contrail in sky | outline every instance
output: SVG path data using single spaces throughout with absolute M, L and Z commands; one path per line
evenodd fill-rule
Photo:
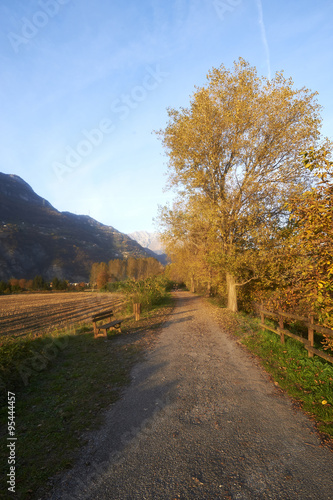
M 262 0 L 256 0 L 257 5 L 259 14 L 259 23 L 261 31 L 262 42 L 263 42 L 266 54 L 267 67 L 268 71 L 268 78 L 271 79 L 270 55 L 270 53 L 266 35 L 266 31 L 263 16 Z

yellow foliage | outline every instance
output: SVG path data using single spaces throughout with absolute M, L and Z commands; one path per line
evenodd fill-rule
M 168 187 L 176 190 L 178 196 L 173 207 L 164 207 L 160 213 L 160 222 L 165 242 L 184 275 L 208 287 L 219 285 L 228 275 L 229 292 L 235 294 L 235 288 L 254 279 L 258 279 L 264 273 L 260 259 L 262 249 L 270 245 L 275 231 L 282 225 L 286 216 L 286 202 L 310 187 L 311 172 L 299 162 L 299 150 L 308 150 L 319 138 L 320 115 L 315 93 L 304 88 L 295 90 L 292 80 L 284 77 L 281 71 L 272 80 L 257 75 L 256 69 L 240 58 L 234 65 L 233 72 L 223 67 L 212 69 L 207 76 L 207 85 L 196 89 L 193 95 L 188 108 L 168 109 L 169 121 L 165 129 L 158 132 L 169 159 L 168 167 L 169 171 Z M 189 253 L 189 258 L 184 258 L 184 247 Z
M 322 323 L 329 327 L 333 327 L 333 229 L 332 225 L 333 207 L 333 163 L 330 159 L 330 143 L 327 144 L 316 152 L 313 147 L 307 152 L 303 152 L 303 160 L 306 167 L 313 172 L 318 180 L 315 186 L 309 191 L 292 199 L 289 204 L 291 212 L 290 220 L 295 224 L 295 232 L 290 245 L 298 248 L 302 272 L 299 278 L 299 282 L 302 286 L 304 296 L 308 305 L 314 309 Z M 333 348 L 333 340 L 328 338 L 326 344 Z

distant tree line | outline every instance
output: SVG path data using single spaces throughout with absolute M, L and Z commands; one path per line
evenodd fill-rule
M 50 282 L 46 281 L 41 275 L 36 275 L 33 279 L 29 280 L 25 279 L 20 279 L 12 278 L 8 281 L 2 280 L 0 282 L 0 295 L 23 292 L 28 291 L 47 291 L 54 290 L 58 291 L 77 290 L 82 290 L 86 287 L 86 283 L 71 284 L 66 280 L 62 280 L 56 277 Z
M 164 269 L 161 263 L 152 257 L 144 258 L 135 258 L 131 257 L 125 260 L 117 259 L 111 260 L 107 263 L 103 262 L 99 263 L 93 263 L 90 276 L 90 284 L 100 289 L 104 287 L 109 283 L 124 281 L 128 279 L 142 280 L 162 274 Z

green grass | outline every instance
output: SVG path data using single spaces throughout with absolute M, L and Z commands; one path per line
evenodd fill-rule
M 2 392 L 6 396 L 2 401 L 0 414 L 1 428 L 1 443 L 0 456 L 2 481 L 0 485 L 0 491 L 9 493 L 0 498 L 12 498 L 27 499 L 40 498 L 47 487 L 48 479 L 58 472 L 73 466 L 76 451 L 84 445 L 84 431 L 96 429 L 102 422 L 102 410 L 116 401 L 120 396 L 122 388 L 130 382 L 130 371 L 134 363 L 139 360 L 145 344 L 143 331 L 147 328 L 154 336 L 154 329 L 160 326 L 160 316 L 171 305 L 166 303 L 161 306 L 143 314 L 138 324 L 129 319 L 123 322 L 123 334 L 109 334 L 108 339 L 102 338 L 94 339 L 90 326 L 72 331 L 68 336 L 66 332 L 56 332 L 54 336 L 46 336 L 36 339 L 30 338 L 5 342 L 0 349 L 0 368 L 4 385 Z M 9 471 L 6 442 L 7 434 L 7 390 L 16 394 L 16 495 L 7 492 L 6 476 Z
M 301 403 L 303 410 L 315 417 L 318 422 L 318 429 L 323 432 L 333 437 L 333 365 L 318 357 L 308 358 L 308 354 L 301 343 L 291 338 L 286 339 L 285 344 L 281 344 L 279 337 L 273 333 L 265 330 L 243 338 L 242 343 L 260 357 L 265 368 L 279 384 L 282 388 Z
M 270 331 L 261 329 L 259 319 L 243 313 L 232 314 L 225 309 L 220 309 L 219 314 L 220 320 L 226 324 L 229 332 L 239 337 L 239 341 L 260 359 L 261 364 L 279 386 L 297 401 L 303 410 L 316 421 L 318 430 L 323 434 L 323 438 L 333 443 L 333 365 L 317 356 L 310 358 L 302 343 L 292 338 L 285 337 L 285 344 L 282 344 L 278 335 Z M 319 336 L 316 340 L 317 347 L 321 346 Z

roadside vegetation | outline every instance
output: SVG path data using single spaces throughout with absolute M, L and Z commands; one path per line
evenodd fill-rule
M 94 430 L 103 422 L 103 410 L 119 399 L 122 389 L 130 382 L 130 371 L 134 364 L 140 360 L 145 348 L 153 342 L 158 330 L 173 306 L 171 297 L 167 290 L 171 284 L 160 276 L 157 284 L 150 280 L 140 283 L 125 284 L 127 302 L 117 316 L 125 318 L 122 324 L 122 333 L 109 333 L 107 338 L 94 339 L 91 323 L 56 331 L 36 338 L 32 335 L 14 339 L 2 337 L 0 346 L 1 424 L 1 441 L 5 442 L 7 434 L 7 390 L 15 394 L 15 407 L 17 446 L 16 461 L 16 499 L 36 499 L 51 486 L 50 477 L 72 466 L 75 460 L 75 453 L 85 444 L 87 432 Z M 7 447 L 2 447 L 0 453 L 2 483 L 0 491 L 7 491 L 6 478 L 8 472 Z M 140 321 L 135 321 L 131 313 L 133 302 L 139 299 L 143 302 Z
M 122 282 L 110 283 L 108 286 L 109 291 L 115 291 L 124 293 L 127 298 L 128 308 L 130 311 L 134 303 L 140 303 L 142 310 L 148 310 L 152 307 L 160 304 L 164 302 L 166 295 L 173 287 L 173 283 L 166 275 L 161 275 L 155 277 L 144 279 L 146 280 L 135 280 L 133 279 Z

